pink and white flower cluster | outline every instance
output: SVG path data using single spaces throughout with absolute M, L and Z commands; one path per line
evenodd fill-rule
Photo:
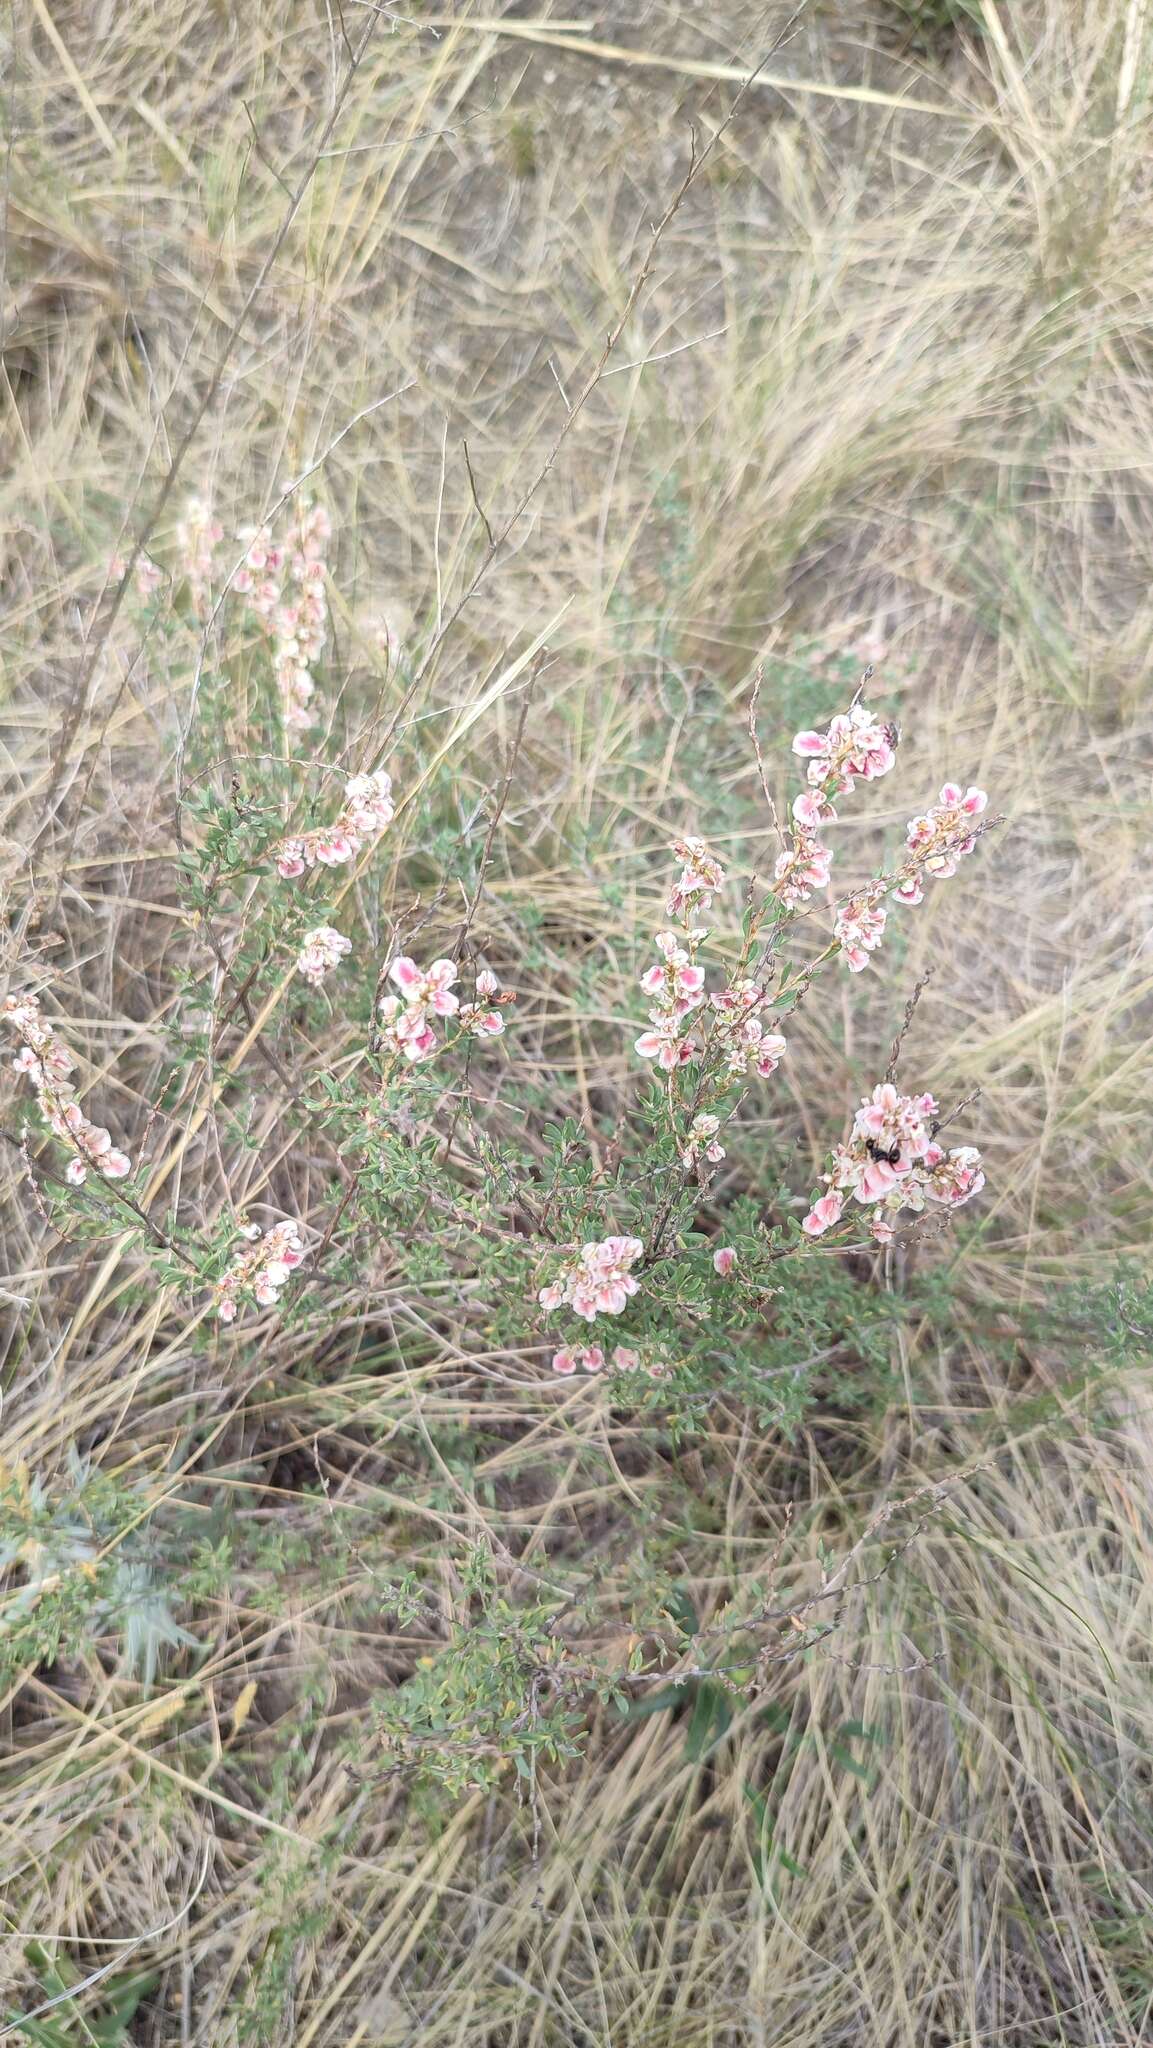
M 297 970 L 312 986 L 319 987 L 328 973 L 338 965 L 340 961 L 352 951 L 352 942 L 331 926 L 323 925 L 304 932 L 296 964 Z
M 905 1096 L 890 1082 L 878 1084 L 856 1113 L 848 1142 L 836 1148 L 831 1169 L 823 1178 L 827 1191 L 816 1198 L 801 1227 L 809 1237 L 819 1237 L 841 1220 L 849 1196 L 872 1210 L 868 1229 L 876 1242 L 891 1243 L 895 1225 L 902 1213 L 921 1214 L 927 1205 L 957 1207 L 979 1193 L 985 1182 L 978 1151 L 969 1145 L 946 1152 L 936 1141 L 937 1103 L 931 1094 Z
M 722 1055 L 729 1079 L 735 1079 L 751 1071 L 764 1080 L 775 1072 L 787 1049 L 787 1042 L 782 1033 L 767 1028 L 764 1019 L 755 1013 L 765 1005 L 767 998 L 765 989 L 753 979 L 747 978 L 730 984 L 723 992 L 711 995 L 709 1001 L 714 1017 L 714 1042 Z
M 272 852 L 278 874 L 285 879 L 295 879 L 320 865 L 333 868 L 351 861 L 364 845 L 380 837 L 394 817 L 391 776 L 383 769 L 349 778 L 344 804 L 332 825 L 282 839 Z
M 649 1012 L 650 1027 L 635 1040 L 635 1050 L 668 1074 L 701 1057 L 702 1037 L 685 1028 L 685 1020 L 706 1005 L 711 1017 L 711 1039 L 730 1080 L 753 1072 L 765 1079 L 775 1071 L 786 1049 L 786 1039 L 755 1013 L 766 1005 L 766 990 L 749 976 L 732 982 L 722 991 L 705 995 L 705 971 L 697 962 L 697 951 L 708 936 L 708 929 L 689 921 L 709 903 L 726 878 L 720 863 L 700 838 L 685 838 L 672 845 L 683 867 L 668 896 L 666 910 L 683 918 L 683 928 L 657 931 L 654 942 L 661 958 L 641 976 L 640 988 L 654 1000 Z
M 213 516 L 209 505 L 197 495 L 188 500 L 183 517 L 176 527 L 175 539 L 182 569 L 186 578 L 193 607 L 199 613 L 203 612 L 209 597 L 216 549 L 223 537 L 223 527 Z
M 663 1071 L 671 1071 L 695 1058 L 700 1048 L 696 1040 L 681 1030 L 684 1019 L 703 1003 L 705 974 L 694 958 L 697 945 L 707 936 L 707 931 L 693 927 L 680 934 L 669 929 L 655 933 L 655 944 L 663 958 L 647 970 L 639 983 L 644 992 L 655 999 L 649 1013 L 651 1027 L 635 1041 L 635 1048 L 642 1057 L 654 1059 Z M 672 894 L 681 890 L 688 872 L 686 868 Z M 686 898 L 686 909 L 692 899 Z
M 504 1030 L 504 1020 L 498 1003 L 512 999 L 501 991 L 496 975 L 484 968 L 476 976 L 475 1001 L 463 1004 L 452 986 L 460 977 L 454 961 L 444 958 L 435 960 L 424 970 L 413 959 L 402 955 L 391 962 L 387 975 L 403 993 L 384 997 L 378 1007 L 384 1043 L 414 1065 L 435 1056 L 442 1042 L 438 1039 L 431 1020 L 455 1018 L 461 1031 L 472 1037 L 498 1037 Z
M 877 896 L 865 892 L 847 899 L 837 910 L 834 925 L 834 934 L 840 945 L 840 957 L 853 972 L 859 972 L 869 965 L 869 955 L 881 944 L 887 920 L 887 911 Z
M 833 717 L 826 731 L 803 730 L 794 737 L 792 751 L 806 759 L 809 788 L 793 801 L 791 843 L 780 854 L 775 867 L 774 891 L 787 906 L 796 907 L 808 901 L 814 891 L 828 887 L 833 855 L 820 836 L 825 824 L 836 820 L 832 796 L 851 793 L 857 780 L 874 781 L 891 770 L 895 762 L 896 730 L 856 698 L 847 711 Z
M 891 771 L 896 759 L 896 733 L 892 725 L 880 719 L 858 699 L 853 702 L 846 713 L 835 715 L 824 733 L 806 729 L 794 736 L 792 751 L 808 760 L 807 777 L 810 785 L 830 795 L 851 793 L 857 779 L 874 780 Z
M 714 896 L 723 885 L 726 877 L 722 864 L 703 839 L 694 835 L 673 841 L 671 849 L 682 864 L 682 872 L 670 889 L 665 910 L 669 916 L 685 917 L 688 912 L 702 912 L 708 909 Z
M 824 890 L 829 884 L 833 854 L 820 837 L 824 823 L 835 819 L 836 813 L 831 803 L 820 792 L 804 791 L 793 800 L 791 842 L 779 855 L 774 869 L 774 891 L 787 906 L 794 907 L 809 901 L 814 890 Z
M 909 820 L 905 848 L 915 864 L 896 889 L 897 898 L 911 905 L 923 901 L 922 875 L 927 873 L 940 880 L 953 876 L 961 859 L 974 849 L 977 835 L 966 830 L 969 823 L 985 811 L 988 801 L 987 793 L 972 784 L 966 789 L 951 781 L 942 786 L 939 801 L 922 816 Z
M 641 1371 L 655 1379 L 667 1377 L 668 1365 L 661 1357 L 652 1356 L 646 1360 L 636 1349 L 623 1346 L 616 1346 L 609 1360 L 601 1346 L 592 1345 L 581 1347 L 564 1347 L 554 1354 L 551 1363 L 553 1372 L 567 1377 L 580 1370 L 594 1375 L 608 1367 L 612 1373 L 630 1373 Z
M 845 713 L 833 717 L 826 731 L 804 730 L 793 739 L 793 751 L 806 759 L 809 788 L 794 798 L 790 840 L 776 862 L 774 892 L 786 906 L 797 907 L 829 885 L 832 855 L 820 836 L 826 824 L 837 819 L 832 797 L 852 792 L 857 780 L 872 781 L 888 773 L 894 765 L 898 733 L 894 726 L 878 717 L 857 698 Z M 834 931 L 840 957 L 853 973 L 862 971 L 881 943 L 887 919 L 883 898 L 889 892 L 900 902 L 917 905 L 922 899 L 921 877 L 926 872 L 943 878 L 955 873 L 959 859 L 973 848 L 977 836 L 965 827 L 986 808 L 987 796 L 980 789 L 949 783 L 943 787 L 939 803 L 907 826 L 905 863 L 898 874 L 852 895 L 836 912 Z
M 720 1118 L 711 1113 L 700 1113 L 694 1117 L 689 1129 L 687 1141 L 681 1153 L 682 1164 L 693 1166 L 702 1158 L 710 1164 L 718 1164 L 727 1156 L 725 1147 L 719 1142 Z
M 27 1075 L 35 1088 L 41 1113 L 52 1132 L 70 1147 L 73 1155 L 66 1170 L 66 1181 L 78 1187 L 84 1182 L 91 1167 L 108 1180 L 124 1179 L 133 1171 L 129 1156 L 114 1146 L 108 1130 L 92 1123 L 81 1107 L 69 1078 L 77 1065 L 71 1053 L 43 1018 L 38 998 L 31 994 L 6 997 L 2 1010 L 10 1026 L 18 1032 L 23 1042 L 12 1064 L 16 1071 Z
M 267 527 L 244 526 L 238 530 L 237 538 L 248 544 L 243 564 L 233 574 L 231 587 L 236 593 L 247 598 L 250 607 L 262 621 L 270 621 L 280 601 L 285 553 L 284 548 L 274 543 Z
M 251 1243 L 251 1249 L 239 1254 L 215 1287 L 216 1313 L 221 1322 L 231 1323 L 236 1319 L 242 1297 L 249 1296 L 260 1307 L 273 1306 L 293 1270 L 301 1264 L 305 1256 L 301 1227 L 297 1221 L 289 1219 L 263 1232 L 258 1224 L 243 1225 L 238 1234 Z
M 142 553 L 137 557 L 134 576 L 137 595 L 142 602 L 147 602 L 165 579 L 164 570 L 146 554 Z M 123 556 L 117 555 L 111 559 L 108 569 L 108 578 L 116 583 L 124 576 L 127 564 Z
M 327 637 L 326 552 L 332 525 L 325 507 L 299 496 L 293 503 L 291 528 L 283 543 L 275 543 L 267 528 L 242 528 L 237 537 L 248 543 L 245 561 L 232 577 L 232 589 L 246 598 L 272 640 L 272 661 L 286 730 L 306 731 L 315 723 L 310 706 L 316 690 L 311 665 L 321 656 Z M 296 588 L 296 595 L 285 595 L 285 568 Z
M 644 1254 L 644 1241 L 634 1237 L 612 1236 L 601 1241 L 587 1241 L 557 1279 L 538 1290 L 538 1301 L 547 1312 L 564 1305 L 571 1307 L 578 1316 L 591 1323 L 600 1314 L 620 1315 L 638 1290 L 638 1283 L 631 1269 Z

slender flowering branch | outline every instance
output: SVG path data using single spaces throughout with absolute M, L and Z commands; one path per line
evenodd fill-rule
M 319 866 L 334 867 L 350 862 L 367 842 L 375 841 L 385 832 L 394 815 L 391 777 L 383 769 L 355 776 L 348 780 L 344 805 L 330 826 L 283 838 L 272 850 L 277 873 L 284 879 L 296 879 Z
M 265 1232 L 256 1224 L 242 1226 L 238 1235 L 250 1243 L 250 1249 L 239 1254 L 216 1285 L 214 1295 L 217 1317 L 226 1324 L 234 1321 L 243 1302 L 249 1299 L 257 1306 L 273 1306 L 292 1272 L 305 1258 L 301 1225 L 290 1218 Z
M 955 1209 L 979 1193 L 985 1182 L 978 1151 L 969 1145 L 946 1152 L 935 1140 L 939 1126 L 936 1101 L 930 1093 L 914 1097 L 900 1093 L 891 1081 L 877 1085 L 857 1110 L 848 1140 L 835 1149 L 832 1166 L 823 1178 L 827 1192 L 817 1196 L 801 1227 L 809 1237 L 820 1237 L 841 1221 L 849 1197 L 870 1210 L 869 1232 L 878 1243 L 892 1243 L 895 1225 L 905 1211 L 918 1216 L 928 1204 Z
M 400 996 L 388 994 L 378 1002 L 381 1043 L 407 1064 L 420 1064 L 434 1057 L 451 1039 L 438 1039 L 433 1020 L 455 1020 L 457 1036 L 481 1038 L 500 1036 L 505 1029 L 500 1005 L 513 1001 L 510 992 L 501 990 L 496 975 L 484 968 L 476 974 L 474 1001 L 462 1003 L 453 986 L 460 977 L 455 963 L 448 958 L 435 959 L 427 969 L 421 969 L 413 959 L 401 955 L 390 963 L 386 976 L 402 991 Z
M 91 1168 L 112 1182 L 127 1177 L 133 1169 L 129 1156 L 114 1146 L 108 1129 L 95 1125 L 84 1113 L 69 1078 L 77 1063 L 68 1049 L 43 1018 L 38 998 L 29 993 L 5 998 L 2 1010 L 6 1020 L 22 1039 L 21 1047 L 12 1064 L 16 1071 L 27 1075 L 33 1084 L 42 1116 L 53 1133 L 71 1148 L 73 1155 L 66 1170 L 66 1179 L 73 1187 L 83 1184 Z

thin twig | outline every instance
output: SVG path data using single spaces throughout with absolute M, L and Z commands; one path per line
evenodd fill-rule
M 480 500 L 468 446 L 467 439 L 462 439 L 462 449 L 474 507 L 484 526 L 488 540 L 490 549 L 496 548 L 492 526 Z
M 911 1027 L 919 1002 L 933 975 L 935 968 L 931 965 L 916 983 L 906 1004 L 902 1022 L 893 1040 L 884 1077 L 887 1083 L 895 1083 L 903 1043 Z

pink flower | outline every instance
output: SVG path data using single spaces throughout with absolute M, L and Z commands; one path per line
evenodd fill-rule
M 372 773 L 351 777 L 347 786 L 345 815 L 357 831 L 367 836 L 382 833 L 392 821 L 394 814 L 391 777 L 382 769 Z
M 347 863 L 357 850 L 357 841 L 351 833 L 334 826 L 328 831 L 317 836 L 315 843 L 315 857 L 318 862 L 327 866 L 335 866 Z
M 720 1128 L 720 1118 L 710 1113 L 701 1113 L 694 1118 L 689 1130 L 687 1144 L 681 1156 L 685 1165 L 692 1166 L 701 1155 L 710 1163 L 717 1164 L 727 1156 L 724 1146 L 720 1144 L 716 1135 Z
M 438 1016 L 453 1016 L 459 1008 L 459 1000 L 450 987 L 458 978 L 457 968 L 451 960 L 442 958 L 434 961 L 427 970 L 421 970 L 412 959 L 402 956 L 393 961 L 388 970 L 389 976 L 403 992 L 410 1008 L 430 1009 Z
M 732 1247 L 725 1246 L 717 1249 L 713 1254 L 712 1262 L 715 1271 L 721 1278 L 728 1278 L 733 1272 L 737 1264 L 737 1254 Z
M 502 1035 L 504 1029 L 504 1019 L 499 1010 L 481 1011 L 474 1005 L 465 1005 L 459 1013 L 461 1025 L 470 1035 L 478 1037 Z
M 216 1311 L 220 1320 L 228 1322 L 236 1319 L 239 1295 L 249 1295 L 258 1307 L 273 1306 L 292 1272 L 305 1257 L 301 1236 L 301 1226 L 290 1218 L 262 1234 L 259 1226 L 243 1225 L 237 1234 L 251 1247 L 239 1253 L 217 1284 L 215 1289 Z
M 554 1353 L 552 1360 L 552 1370 L 556 1373 L 567 1376 L 577 1372 L 577 1357 L 571 1349 L 562 1349 Z
M 326 976 L 352 949 L 351 941 L 329 926 L 321 926 L 305 932 L 297 959 L 297 971 L 314 986 L 320 986 Z
M 293 879 L 305 873 L 304 841 L 300 839 L 286 839 L 280 843 L 275 856 L 277 871 L 282 878 Z
M 43 1018 L 38 997 L 31 994 L 7 996 L 0 1012 L 24 1040 L 12 1063 L 16 1070 L 28 1076 L 36 1092 L 40 1111 L 51 1132 L 69 1145 L 73 1154 L 64 1173 L 69 1185 L 82 1186 L 91 1165 L 107 1180 L 119 1180 L 132 1173 L 131 1159 L 113 1145 L 109 1130 L 93 1124 L 82 1107 L 68 1078 L 76 1066 L 72 1054 Z
M 641 1365 L 640 1355 L 636 1350 L 629 1347 L 617 1346 L 613 1354 L 613 1369 L 619 1371 L 631 1371 L 639 1369 Z
M 696 1042 L 690 1037 L 682 1037 L 678 1028 L 678 1020 L 674 1018 L 658 1018 L 654 1012 L 654 1027 L 641 1034 L 635 1041 L 635 1049 L 643 1058 L 654 1059 L 662 1070 L 671 1071 L 693 1060 L 697 1053 Z
M 285 838 L 272 850 L 277 871 L 284 879 L 294 879 L 319 864 L 331 867 L 345 864 L 359 852 L 365 841 L 380 836 L 395 815 L 391 797 L 391 777 L 381 769 L 369 775 L 350 777 L 344 806 L 332 826 Z
M 814 730 L 803 730 L 796 735 L 792 743 L 792 751 L 801 756 L 823 760 L 827 758 L 829 750 L 827 736 Z
M 768 1029 L 761 1017 L 752 1013 L 767 1002 L 766 990 L 753 980 L 747 979 L 730 985 L 723 993 L 710 997 L 710 1005 L 715 1015 L 715 1046 L 727 1065 L 729 1075 L 735 1078 L 751 1070 L 767 1079 L 776 1069 L 788 1046 L 782 1033 Z
M 802 1220 L 802 1230 L 811 1237 L 819 1236 L 838 1222 L 842 1213 L 843 1201 L 839 1193 L 831 1192 L 815 1201 L 808 1215 Z
M 909 821 L 906 834 L 906 850 L 913 860 L 895 891 L 898 899 L 913 905 L 922 899 L 921 878 L 925 873 L 943 880 L 955 874 L 960 860 L 974 849 L 977 836 L 966 829 L 987 808 L 988 798 L 984 791 L 972 785 L 965 789 L 955 783 L 946 783 L 941 789 L 939 802 L 922 815 Z
M 831 1170 L 824 1176 L 829 1192 L 816 1202 L 801 1228 L 814 1237 L 840 1216 L 845 1198 L 850 1195 L 870 1210 L 869 1229 L 874 1240 L 884 1245 L 893 1241 L 895 1223 L 905 1211 L 918 1216 L 929 1202 L 951 1207 L 969 1200 L 985 1185 L 978 1152 L 972 1147 L 960 1147 L 947 1156 L 935 1138 L 937 1104 L 932 1094 L 904 1095 L 892 1082 L 883 1082 L 864 1098 L 855 1116 L 849 1140 L 835 1149 Z
M 851 898 L 838 910 L 834 924 L 834 935 L 840 943 L 840 957 L 853 972 L 859 972 L 869 964 L 869 956 L 881 943 L 887 919 L 887 913 L 884 907 L 865 896 Z
M 810 730 L 796 734 L 792 750 L 808 760 L 808 777 L 811 784 L 846 793 L 851 791 L 857 778 L 873 780 L 889 772 L 895 761 L 895 736 L 893 728 L 879 719 L 859 700 L 851 705 L 848 711 L 833 718 L 825 734 Z
M 565 1304 L 584 1320 L 593 1322 L 598 1314 L 620 1314 L 638 1290 L 638 1284 L 630 1269 L 643 1254 L 644 1244 L 640 1239 L 614 1236 L 601 1241 L 587 1241 L 557 1279 L 538 1293 L 538 1300 L 547 1310 Z
M 379 1004 L 383 1040 L 410 1063 L 419 1063 L 433 1056 L 438 1048 L 438 1042 L 423 1008 L 404 1009 L 397 997 L 384 997 Z
M 668 915 L 681 916 L 690 909 L 706 910 L 714 895 L 725 883 L 725 871 L 720 861 L 703 839 L 694 835 L 673 841 L 671 849 L 683 865 L 679 879 L 671 886 L 667 901 Z

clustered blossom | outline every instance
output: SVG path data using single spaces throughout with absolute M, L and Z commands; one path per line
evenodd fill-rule
M 66 1179 L 74 1186 L 83 1184 L 91 1167 L 108 1180 L 121 1180 L 132 1172 L 131 1158 L 113 1145 L 109 1130 L 92 1123 L 83 1111 L 69 1078 L 77 1062 L 43 1017 L 38 998 L 30 993 L 6 998 L 2 1009 L 9 1024 L 21 1036 L 22 1044 L 12 1064 L 16 1071 L 27 1075 L 34 1086 L 43 1118 L 55 1135 L 71 1147 L 73 1155 L 66 1170 Z
M 593 1345 L 584 1347 L 564 1347 L 554 1354 L 551 1362 L 553 1372 L 567 1377 L 580 1370 L 590 1374 L 600 1373 L 607 1366 L 613 1373 L 630 1373 L 640 1371 L 655 1379 L 667 1377 L 668 1365 L 661 1357 L 652 1357 L 646 1360 L 633 1348 L 622 1346 L 615 1347 L 610 1361 L 600 1346 Z
M 685 1020 L 705 1005 L 711 1014 L 711 1044 L 717 1049 L 726 1078 L 731 1081 L 752 1071 L 764 1079 L 775 1071 L 787 1047 L 784 1037 L 755 1013 L 766 1004 L 766 990 L 753 978 L 741 978 L 720 991 L 706 996 L 704 970 L 697 962 L 697 950 L 708 936 L 708 929 L 688 921 L 708 905 L 725 878 L 723 867 L 699 837 L 675 841 L 672 848 L 683 868 L 668 896 L 666 910 L 683 918 L 683 930 L 660 930 L 654 936 L 660 959 L 645 971 L 639 986 L 653 1001 L 649 1013 L 650 1027 L 635 1040 L 635 1050 L 668 1074 L 701 1057 L 702 1038 L 685 1027 Z M 684 1163 L 693 1164 L 698 1150 L 690 1144 Z
M 725 884 L 725 871 L 719 859 L 700 837 L 691 836 L 673 841 L 671 849 L 682 864 L 681 876 L 671 886 L 666 906 L 667 915 L 684 917 L 689 911 L 700 912 L 708 910 L 714 894 Z
M 768 1029 L 756 1010 L 765 1004 L 765 989 L 754 980 L 747 978 L 730 984 L 723 992 L 710 995 L 709 1002 L 714 1015 L 714 1043 L 723 1057 L 729 1078 L 734 1079 L 752 1070 L 763 1080 L 775 1072 L 787 1048 L 787 1041 L 781 1032 Z
M 702 928 L 692 928 L 683 935 L 688 945 L 681 944 L 682 935 L 670 930 L 657 932 L 654 941 L 663 958 L 647 970 L 640 980 L 641 989 L 656 1000 L 649 1012 L 651 1027 L 635 1041 L 635 1049 L 645 1058 L 653 1058 L 664 1071 L 671 1071 L 695 1058 L 699 1050 L 698 1042 L 680 1029 L 684 1019 L 700 1006 L 704 998 L 705 971 L 692 958 L 697 945 L 708 935 Z M 673 893 L 681 889 L 690 870 L 686 868 Z M 699 841 L 681 842 L 682 846 L 703 844 Z
M 430 1020 L 456 1018 L 459 1029 L 474 1037 L 499 1036 L 505 1027 L 500 1008 L 487 1006 L 511 999 L 500 991 L 497 978 L 489 969 L 480 970 L 476 977 L 476 1001 L 462 1004 L 452 985 L 460 978 L 455 963 L 448 958 L 435 959 L 427 969 L 421 969 L 413 959 L 403 955 L 391 961 L 387 976 L 402 992 L 402 996 L 386 995 L 378 1006 L 383 1042 L 411 1063 L 420 1063 L 436 1055 L 441 1043 Z
M 891 771 L 895 761 L 896 734 L 890 723 L 881 720 L 858 699 L 844 713 L 835 715 L 825 733 L 805 729 L 794 737 L 792 751 L 808 760 L 807 777 L 811 787 L 823 789 L 827 794 L 850 794 L 857 779 L 874 780 Z
M 134 580 L 138 596 L 142 602 L 147 602 L 164 581 L 164 571 L 146 554 L 142 552 L 137 557 L 134 574 Z M 117 555 L 110 560 L 108 571 L 109 580 L 118 582 L 123 578 L 127 566 L 124 556 Z
M 827 1191 L 816 1198 L 801 1227 L 809 1237 L 818 1237 L 840 1222 L 848 1196 L 871 1209 L 869 1232 L 881 1244 L 892 1242 L 896 1222 L 904 1211 L 919 1215 L 928 1204 L 956 1208 L 976 1195 L 985 1184 L 978 1150 L 967 1145 L 947 1152 L 936 1142 L 937 1105 L 932 1095 L 903 1096 L 891 1082 L 878 1084 L 856 1113 L 848 1142 L 836 1148 L 831 1169 L 823 1178 Z
M 304 932 L 296 964 L 298 972 L 313 986 L 319 987 L 328 973 L 352 950 L 352 942 L 330 926 L 323 925 Z
M 285 549 L 274 543 L 267 527 L 246 526 L 239 529 L 237 538 L 247 544 L 244 562 L 233 574 L 231 588 L 238 594 L 247 598 L 250 607 L 262 621 L 270 622 L 279 604 L 282 586 L 281 577 L 285 559 Z
M 332 825 L 282 839 L 275 848 L 273 857 L 278 874 L 285 879 L 295 879 L 318 866 L 335 867 L 350 862 L 366 843 L 380 837 L 394 818 L 391 777 L 383 769 L 349 778 L 344 805 Z
M 808 788 L 794 799 L 790 839 L 776 862 L 774 892 L 787 907 L 799 907 L 829 885 L 832 855 L 820 836 L 825 825 L 837 819 L 832 797 L 851 793 L 857 780 L 872 781 L 888 773 L 894 765 L 898 735 L 895 726 L 881 719 L 857 698 L 846 712 L 833 717 L 826 731 L 806 730 L 795 735 L 792 751 L 806 759 Z M 885 894 L 910 905 L 921 902 L 923 872 L 943 878 L 955 874 L 959 859 L 973 848 L 977 835 L 966 831 L 967 823 L 987 807 L 985 792 L 947 782 L 936 805 L 907 826 L 905 864 L 898 874 L 851 896 L 836 912 L 834 930 L 840 957 L 853 973 L 862 971 L 881 942 L 886 925 Z
M 834 924 L 834 934 L 840 945 L 840 957 L 854 973 L 861 971 L 869 964 L 869 955 L 881 944 L 887 920 L 887 913 L 883 904 L 866 894 L 851 897 L 838 909 Z
M 305 1256 L 300 1223 L 289 1219 L 263 1232 L 258 1224 L 244 1225 L 238 1234 L 250 1243 L 251 1249 L 240 1253 L 215 1286 L 216 1315 L 222 1322 L 231 1323 L 236 1319 L 241 1298 L 248 1295 L 260 1307 L 273 1306 L 293 1270 L 301 1264 Z
M 807 791 L 796 796 L 792 808 L 793 822 L 789 845 L 779 854 L 774 871 L 774 892 L 786 906 L 795 907 L 809 901 L 814 890 L 824 890 L 829 884 L 833 854 L 819 837 L 824 822 L 835 820 L 836 813 L 831 803 L 818 793 Z
M 808 902 L 814 890 L 828 888 L 833 855 L 820 836 L 824 825 L 837 819 L 832 796 L 851 793 L 857 780 L 874 781 L 890 771 L 895 763 L 896 730 L 856 699 L 846 712 L 834 716 L 825 732 L 805 729 L 794 736 L 792 751 L 806 759 L 809 788 L 793 801 L 790 843 L 780 854 L 775 867 L 774 892 L 789 908 Z
M 959 784 L 948 782 L 941 788 L 939 801 L 922 816 L 910 820 L 907 827 L 906 850 L 917 864 L 896 889 L 898 900 L 911 904 L 922 902 L 921 876 L 926 873 L 940 880 L 956 874 L 959 860 L 974 849 L 977 835 L 965 832 L 967 822 L 985 811 L 989 799 L 984 791 L 973 785 L 963 790 Z
M 613 1236 L 601 1241 L 587 1241 L 558 1278 L 539 1290 L 538 1301 L 547 1312 L 566 1304 L 590 1324 L 600 1314 L 621 1314 L 638 1290 L 638 1283 L 631 1270 L 644 1251 L 643 1241 L 634 1237 Z
M 203 611 L 209 594 L 214 565 L 215 550 L 223 538 L 223 527 L 212 515 L 211 509 L 201 498 L 194 496 L 188 500 L 183 517 L 176 527 L 176 545 L 194 609 L 198 612 Z
M 681 1153 L 682 1162 L 687 1166 L 694 1166 L 701 1157 L 711 1164 L 718 1164 L 727 1156 L 725 1148 L 719 1141 L 717 1134 L 720 1128 L 720 1119 L 712 1113 L 702 1113 L 695 1116 L 690 1126 L 687 1141 Z
M 232 578 L 231 588 L 246 599 L 272 640 L 272 661 L 286 730 L 307 731 L 314 723 L 310 706 L 316 690 L 311 665 L 320 657 L 327 639 L 326 551 L 332 524 L 325 508 L 302 496 L 294 500 L 291 531 L 282 544 L 275 543 L 267 527 L 241 529 L 237 537 L 248 544 L 244 561 Z M 285 595 L 285 570 L 296 587 L 296 595 Z

